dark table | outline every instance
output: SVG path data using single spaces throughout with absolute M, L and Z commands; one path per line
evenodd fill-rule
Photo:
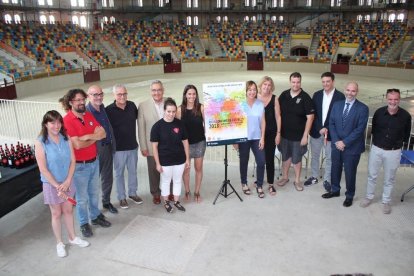
M 42 192 L 42 184 L 40 180 L 40 175 L 37 163 L 28 167 L 20 169 L 13 169 L 5 167 L 0 167 L 2 178 L 0 178 L 0 218 L 12 211 L 41 192 Z

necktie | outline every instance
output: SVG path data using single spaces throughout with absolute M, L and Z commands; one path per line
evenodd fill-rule
M 346 107 L 343 113 L 342 122 L 342 126 L 344 127 L 346 120 L 349 114 L 349 111 L 350 103 L 346 103 Z

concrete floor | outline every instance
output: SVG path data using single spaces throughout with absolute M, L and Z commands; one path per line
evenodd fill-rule
M 224 147 L 208 148 L 204 169 L 204 178 L 201 193 L 204 201 L 200 204 L 183 202 L 187 212 L 169 214 L 160 206 L 153 205 L 149 191 L 145 159 L 140 156 L 138 163 L 139 194 L 144 200 L 144 205 L 135 205 L 130 202 L 130 208 L 115 215 L 104 212 L 113 225 L 107 229 L 93 227 L 94 235 L 90 240 L 91 246 L 85 249 L 68 246 L 68 257 L 61 259 L 56 256 L 55 242 L 50 224 L 50 211 L 43 203 L 42 194 L 0 219 L 0 275 L 130 275 L 134 273 L 145 275 L 322 275 L 363 273 L 377 275 L 414 275 L 414 192 L 407 195 L 404 203 L 399 202 L 402 192 L 413 184 L 414 171 L 410 168 L 400 168 L 393 196 L 393 212 L 389 215 L 383 215 L 379 200 L 383 185 L 380 178 L 375 203 L 365 209 L 358 206 L 365 193 L 367 177 L 367 152 L 362 155 L 357 177 L 357 191 L 353 206 L 347 209 L 342 206 L 344 196 L 332 199 L 322 199 L 323 188 L 320 183 L 307 188 L 302 192 L 297 192 L 291 183 L 277 190 L 277 195 L 273 197 L 266 193 L 265 199 L 259 199 L 254 191 L 249 197 L 241 193 L 236 152 L 230 149 L 228 179 L 243 199 L 243 203 L 233 194 L 226 198 L 220 196 L 214 206 L 212 203 L 224 179 L 224 170 L 222 152 Z M 208 82 L 243 81 L 249 79 L 259 81 L 264 72 L 228 72 L 224 74 L 206 73 L 202 75 L 187 73 L 121 80 L 117 81 L 128 85 L 129 99 L 137 103 L 149 97 L 149 81 L 158 77 L 165 83 L 166 91 L 165 95 L 174 97 L 180 103 L 183 86 L 188 83 L 194 83 L 201 90 L 201 83 Z M 171 228 L 171 239 L 159 235 L 152 246 L 140 246 L 159 232 L 165 234 L 165 229 L 151 228 L 151 224 L 143 224 L 139 236 L 127 231 L 141 218 L 152 218 L 166 227 L 174 225 L 180 229 L 189 228 L 182 232 L 205 230 L 193 247 L 189 246 L 190 240 L 185 237 L 177 237 Z M 372 107 L 380 102 L 368 102 L 369 97 L 383 94 L 388 87 L 396 87 L 405 90 L 414 88 L 414 83 L 399 81 L 397 85 L 392 80 L 358 77 L 360 85 L 360 99 Z M 320 74 L 303 73 L 302 87 L 311 94 L 320 88 Z M 276 81 L 276 94 L 289 87 L 288 78 L 290 72 L 266 72 Z M 112 256 L 111 251 L 123 255 L 113 242 L 121 239 L 130 234 L 130 243 L 124 247 L 125 255 L 132 254 L 137 257 L 136 261 L 122 261 L 124 256 Z M 38 100 L 55 102 L 66 91 L 54 91 L 34 97 L 28 97 L 23 100 Z M 105 92 L 105 103 L 111 103 L 110 87 L 116 82 L 101 82 Z M 337 75 L 336 87 L 342 90 L 346 82 L 356 77 Z M 142 261 L 143 257 L 150 255 L 161 265 L 155 268 Z M 173 258 L 180 270 L 163 269 Z M 173 257 L 182 254 L 185 248 L 191 248 L 181 260 Z M 114 206 L 119 206 L 115 189 L 112 194 Z M 411 103 L 407 101 L 402 104 L 410 109 Z M 163 247 L 167 249 L 159 251 L 154 249 Z M 305 167 L 301 178 L 307 174 Z M 250 177 L 249 184 L 253 183 L 254 179 Z M 78 224 L 75 230 L 80 234 Z M 253 172 L 250 165 L 249 176 Z M 81 88 L 88 88 L 82 84 Z

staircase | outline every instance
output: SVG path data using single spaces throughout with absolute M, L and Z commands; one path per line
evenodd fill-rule
M 288 35 L 284 38 L 284 41 L 282 53 L 283 57 L 286 58 L 290 56 L 291 41 L 291 37 L 292 36 Z
M 401 61 L 405 63 L 410 60 L 412 55 L 414 55 L 414 40 L 411 40 L 410 44 L 409 45 L 401 54 L 400 62 Z
M 198 57 L 201 58 L 206 56 L 205 53 L 205 47 L 204 47 L 202 42 L 199 36 L 192 36 L 192 38 L 191 38 L 194 44 L 194 46 L 198 54 Z
M 316 57 L 317 53 L 317 51 L 319 44 L 319 36 L 317 35 L 313 35 L 312 40 L 308 54 L 309 57 Z
M 222 57 L 223 55 L 222 49 L 221 48 L 218 43 L 216 38 L 209 38 L 208 41 L 208 43 L 210 51 L 210 55 L 214 57 Z
M 393 62 L 397 61 L 397 60 L 400 55 L 402 50 L 402 46 L 404 41 L 404 38 L 401 38 L 393 43 L 382 55 L 380 59 L 381 62 L 384 63 Z
M 56 54 L 61 57 L 74 68 L 90 67 L 89 66 L 91 65 L 81 57 L 75 52 L 62 52 L 56 51 Z

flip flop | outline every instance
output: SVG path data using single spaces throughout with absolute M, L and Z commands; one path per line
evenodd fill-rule
M 286 185 L 289 181 L 289 179 L 280 179 L 277 183 L 278 186 L 282 187 Z

